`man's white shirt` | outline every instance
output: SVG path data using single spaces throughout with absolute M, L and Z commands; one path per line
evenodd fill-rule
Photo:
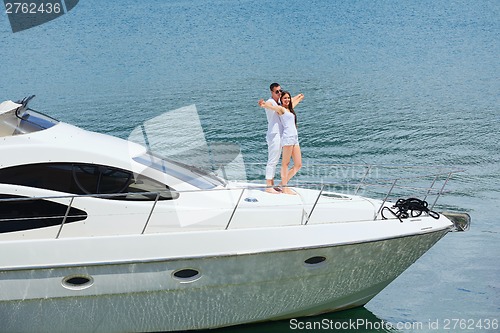
M 279 114 L 273 110 L 265 108 L 268 124 L 267 136 L 274 135 L 276 134 L 281 135 L 282 131 L 283 131 L 281 122 L 279 116 Z M 272 98 L 270 98 L 266 101 L 268 102 L 275 106 L 278 106 L 278 103 Z

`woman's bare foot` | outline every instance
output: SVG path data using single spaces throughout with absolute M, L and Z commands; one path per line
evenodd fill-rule
M 283 193 L 291 195 L 297 195 L 297 193 L 289 188 L 288 187 L 284 187 L 283 189 Z
M 266 192 L 269 193 L 276 194 L 280 194 L 281 192 L 276 191 L 274 188 L 270 187 L 271 188 L 266 188 Z

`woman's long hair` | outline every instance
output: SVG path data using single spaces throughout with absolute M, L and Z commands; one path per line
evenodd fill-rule
M 281 105 L 283 105 L 282 101 L 281 99 L 287 94 L 290 98 L 290 102 L 287 108 L 288 108 L 289 111 L 294 115 L 294 119 L 296 127 L 297 127 L 297 116 L 293 108 L 291 95 L 290 92 L 286 91 L 282 91 L 282 93 L 280 99 Z

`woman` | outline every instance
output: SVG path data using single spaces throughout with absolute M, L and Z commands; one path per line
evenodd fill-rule
M 293 102 L 290 93 L 286 91 L 283 91 L 280 98 L 281 106 L 275 106 L 268 102 L 264 102 L 264 100 L 259 100 L 259 106 L 263 108 L 271 109 L 279 114 L 281 123 L 283 127 L 283 131 L 281 136 L 282 154 L 281 179 L 282 179 L 281 184 L 283 187 L 283 193 L 288 194 L 297 194 L 287 187 L 289 180 L 298 172 L 302 165 L 301 154 L 298 138 L 296 115 L 293 107 L 297 105 L 304 97 L 303 93 L 295 96 Z M 293 162 L 294 166 L 288 170 L 291 159 Z

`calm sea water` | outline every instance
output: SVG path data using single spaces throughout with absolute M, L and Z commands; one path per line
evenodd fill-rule
M 473 220 L 470 232 L 449 234 L 388 287 L 363 308 L 303 320 L 307 322 L 326 320 L 345 324 L 359 319 L 375 325 L 346 329 L 340 331 L 443 331 L 446 321 L 460 319 L 474 324 L 474 331 L 487 331 L 476 324 L 500 318 L 500 228 L 499 224 L 500 174 L 500 19 L 500 1 L 285 1 L 130 1 L 82 0 L 71 12 L 49 23 L 15 34 L 11 32 L 6 15 L 0 14 L 0 100 L 18 99 L 31 94 L 37 95 L 31 106 L 59 119 L 85 128 L 126 138 L 135 125 L 166 111 L 192 104 L 196 105 L 207 140 L 232 142 L 240 145 L 246 162 L 264 162 L 266 120 L 256 101 L 268 96 L 268 85 L 275 80 L 292 93 L 303 92 L 306 97 L 299 109 L 299 134 L 305 163 L 354 163 L 452 165 L 467 170 L 451 180 L 448 189 L 452 191 L 441 200 L 442 205 L 469 212 Z M 293 332 L 288 321 L 225 328 L 223 332 Z M 399 329 L 390 330 L 380 322 L 399 324 Z M 447 331 L 460 331 L 459 325 Z

